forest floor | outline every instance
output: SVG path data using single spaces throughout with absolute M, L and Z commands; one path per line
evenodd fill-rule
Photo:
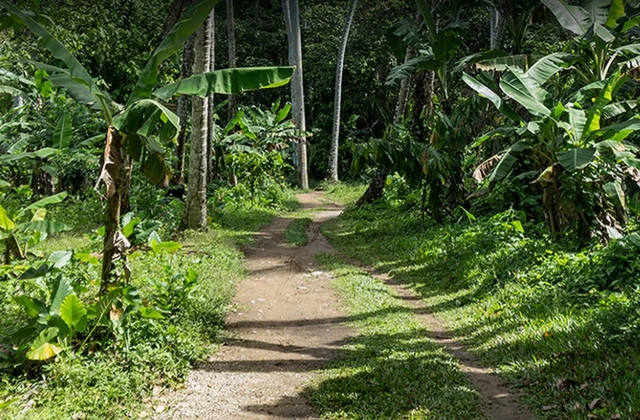
M 320 232 L 321 224 L 338 216 L 343 209 L 340 205 L 328 203 L 320 192 L 297 195 L 304 214 L 313 220 L 307 227 L 308 244 L 294 247 L 287 238 L 287 228 L 294 218 L 280 217 L 256 235 L 255 241 L 244 249 L 249 277 L 240 283 L 227 322 L 230 339 L 210 360 L 196 365 L 183 389 L 174 394 L 158 396 L 155 409 L 165 419 L 272 419 L 276 418 L 307 419 L 322 417 L 359 418 L 379 415 L 347 408 L 323 407 L 323 401 L 335 406 L 343 395 L 356 396 L 358 391 L 338 377 L 344 373 L 333 366 L 342 360 L 349 364 L 359 340 L 373 338 L 375 343 L 357 362 L 368 374 L 367 380 L 377 385 L 388 377 L 379 378 L 375 363 L 382 363 L 386 369 L 397 362 L 384 346 L 396 343 L 390 333 L 385 338 L 367 337 L 367 330 L 357 323 L 365 321 L 384 327 L 384 323 L 420 325 L 404 333 L 400 349 L 432 372 L 419 378 L 421 396 L 414 396 L 415 384 L 409 384 L 406 389 L 393 389 L 388 396 L 372 396 L 380 401 L 389 398 L 391 405 L 409 403 L 409 411 L 403 412 L 404 407 L 393 407 L 385 417 L 529 419 L 534 417 L 520 406 L 517 396 L 505 386 L 503 380 L 479 364 L 429 311 L 425 304 L 409 290 L 378 274 L 364 268 L 354 261 L 344 262 L 352 271 L 345 276 L 325 261 L 340 258 Z M 334 284 L 339 277 L 358 288 L 359 298 L 372 299 L 371 305 L 349 298 Z M 402 371 L 391 372 L 393 384 L 381 383 L 384 390 L 403 382 Z M 454 399 L 467 401 L 436 401 L 433 407 L 422 407 L 427 398 Z M 379 286 L 361 287 L 362 278 L 375 282 Z M 348 373 L 359 382 L 355 367 L 349 365 Z M 388 299 L 383 309 L 375 305 Z M 411 318 L 394 319 L 398 313 Z M 340 388 L 327 390 L 326 384 Z M 415 339 L 421 342 L 418 347 L 413 347 Z M 459 404 L 463 404 L 463 412 L 458 411 Z M 349 278 L 355 273 L 361 279 Z

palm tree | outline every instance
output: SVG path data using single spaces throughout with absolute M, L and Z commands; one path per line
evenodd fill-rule
M 289 59 L 290 65 L 295 67 L 296 69 L 291 82 L 293 115 L 297 129 L 301 131 L 306 131 L 303 78 L 301 35 L 299 15 L 299 5 L 298 0 L 283 0 L 283 8 L 285 24 L 288 36 L 289 54 Z M 299 139 L 297 154 L 300 187 L 303 189 L 309 189 L 307 166 L 307 152 L 306 143 L 304 138 Z
M 357 0 L 351 0 L 348 14 L 339 48 L 338 61 L 336 71 L 335 93 L 334 102 L 334 114 L 332 136 L 328 167 L 330 181 L 339 182 L 338 171 L 339 135 L 340 131 L 341 106 L 342 86 L 344 63 L 348 38 L 356 8 Z
M 185 228 L 198 229 L 206 227 L 207 221 L 206 192 L 209 136 L 210 112 L 209 106 L 210 96 L 194 97 L 192 101 L 192 125 L 189 167 L 188 187 L 182 224 Z M 195 40 L 194 73 L 198 74 L 207 72 L 211 67 L 211 45 L 213 38 L 213 11 L 207 19 L 204 25 L 198 30 Z

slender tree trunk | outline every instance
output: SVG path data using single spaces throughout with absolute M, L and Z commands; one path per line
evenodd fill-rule
M 234 0 L 226 0 L 227 22 L 228 48 L 228 68 L 236 68 L 236 51 L 235 30 L 234 7 Z M 231 120 L 237 111 L 236 95 L 230 95 L 228 105 L 228 119 Z
M 296 128 L 302 131 L 306 131 L 303 79 L 302 53 L 300 24 L 299 15 L 299 5 L 298 0 L 283 0 L 283 8 L 287 29 L 289 44 L 289 57 L 290 65 L 295 66 L 296 70 L 291 81 L 293 115 L 295 120 Z M 307 164 L 307 150 L 305 137 L 301 137 L 298 142 L 297 159 L 300 187 L 308 190 L 309 186 Z
M 207 183 L 211 183 L 214 178 L 214 167 L 213 163 L 215 134 L 214 107 L 214 94 L 212 93 L 208 99 L 208 113 L 207 152 Z M 215 9 L 212 11 L 208 22 L 210 34 L 209 51 L 208 50 L 209 60 L 207 72 L 213 72 L 215 69 Z
M 180 130 L 177 137 L 176 153 L 177 159 L 174 171 L 176 175 L 173 179 L 176 184 L 183 185 L 184 181 L 187 129 L 189 110 L 191 101 L 189 95 L 182 95 L 178 98 L 177 109 L 177 114 L 180 120 Z M 187 41 L 184 47 L 180 79 L 184 79 L 193 75 L 194 51 L 195 35 L 192 35 Z
M 334 182 L 339 182 L 338 165 L 339 143 L 341 112 L 342 86 L 344 63 L 348 39 L 357 3 L 357 0 L 351 0 L 348 14 L 339 48 L 338 61 L 336 71 L 335 91 L 334 100 L 334 112 L 332 136 L 328 167 L 329 179 Z
M 504 20 L 496 7 L 491 7 L 490 26 L 490 49 L 493 50 L 497 49 L 500 47 L 502 35 L 504 27 Z
M 209 98 L 192 97 L 192 126 L 188 184 L 187 194 L 182 224 L 183 228 L 198 229 L 206 227 L 207 219 L 206 194 L 207 162 L 208 128 L 209 117 L 208 112 L 209 108 L 208 104 Z M 206 71 L 210 64 L 211 24 L 212 16 L 210 16 L 202 27 L 197 32 L 195 42 L 194 73 L 198 74 Z

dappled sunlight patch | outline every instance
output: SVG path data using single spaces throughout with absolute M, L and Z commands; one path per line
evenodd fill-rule
M 398 294 L 377 280 L 330 256 L 322 256 L 320 259 L 335 277 L 334 283 L 353 321 L 349 323 L 359 333 L 348 344 L 340 349 L 337 360 L 324 370 L 322 378 L 311 385 L 304 393 L 326 418 L 444 418 L 455 412 L 461 418 L 481 418 L 477 405 L 479 400 L 477 393 L 469 387 L 457 361 L 443 349 L 428 338 L 429 332 L 414 315 L 414 310 L 403 304 Z

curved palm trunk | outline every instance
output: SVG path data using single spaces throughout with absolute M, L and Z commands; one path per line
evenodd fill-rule
M 357 3 L 357 0 L 351 0 L 350 6 L 339 49 L 338 61 L 336 71 L 335 93 L 334 100 L 334 112 L 332 136 L 328 167 L 329 177 L 332 182 L 339 182 L 338 165 L 339 143 L 341 112 L 342 86 L 344 63 L 348 39 Z
M 208 126 L 209 121 L 208 110 L 209 98 L 192 97 L 192 128 L 189 167 L 188 188 L 182 224 L 183 227 L 191 229 L 200 229 L 206 227 L 207 221 L 206 192 L 207 164 Z M 203 73 L 210 67 L 210 47 L 212 31 L 212 16 L 210 16 L 202 27 L 196 33 L 195 44 L 194 73 Z

